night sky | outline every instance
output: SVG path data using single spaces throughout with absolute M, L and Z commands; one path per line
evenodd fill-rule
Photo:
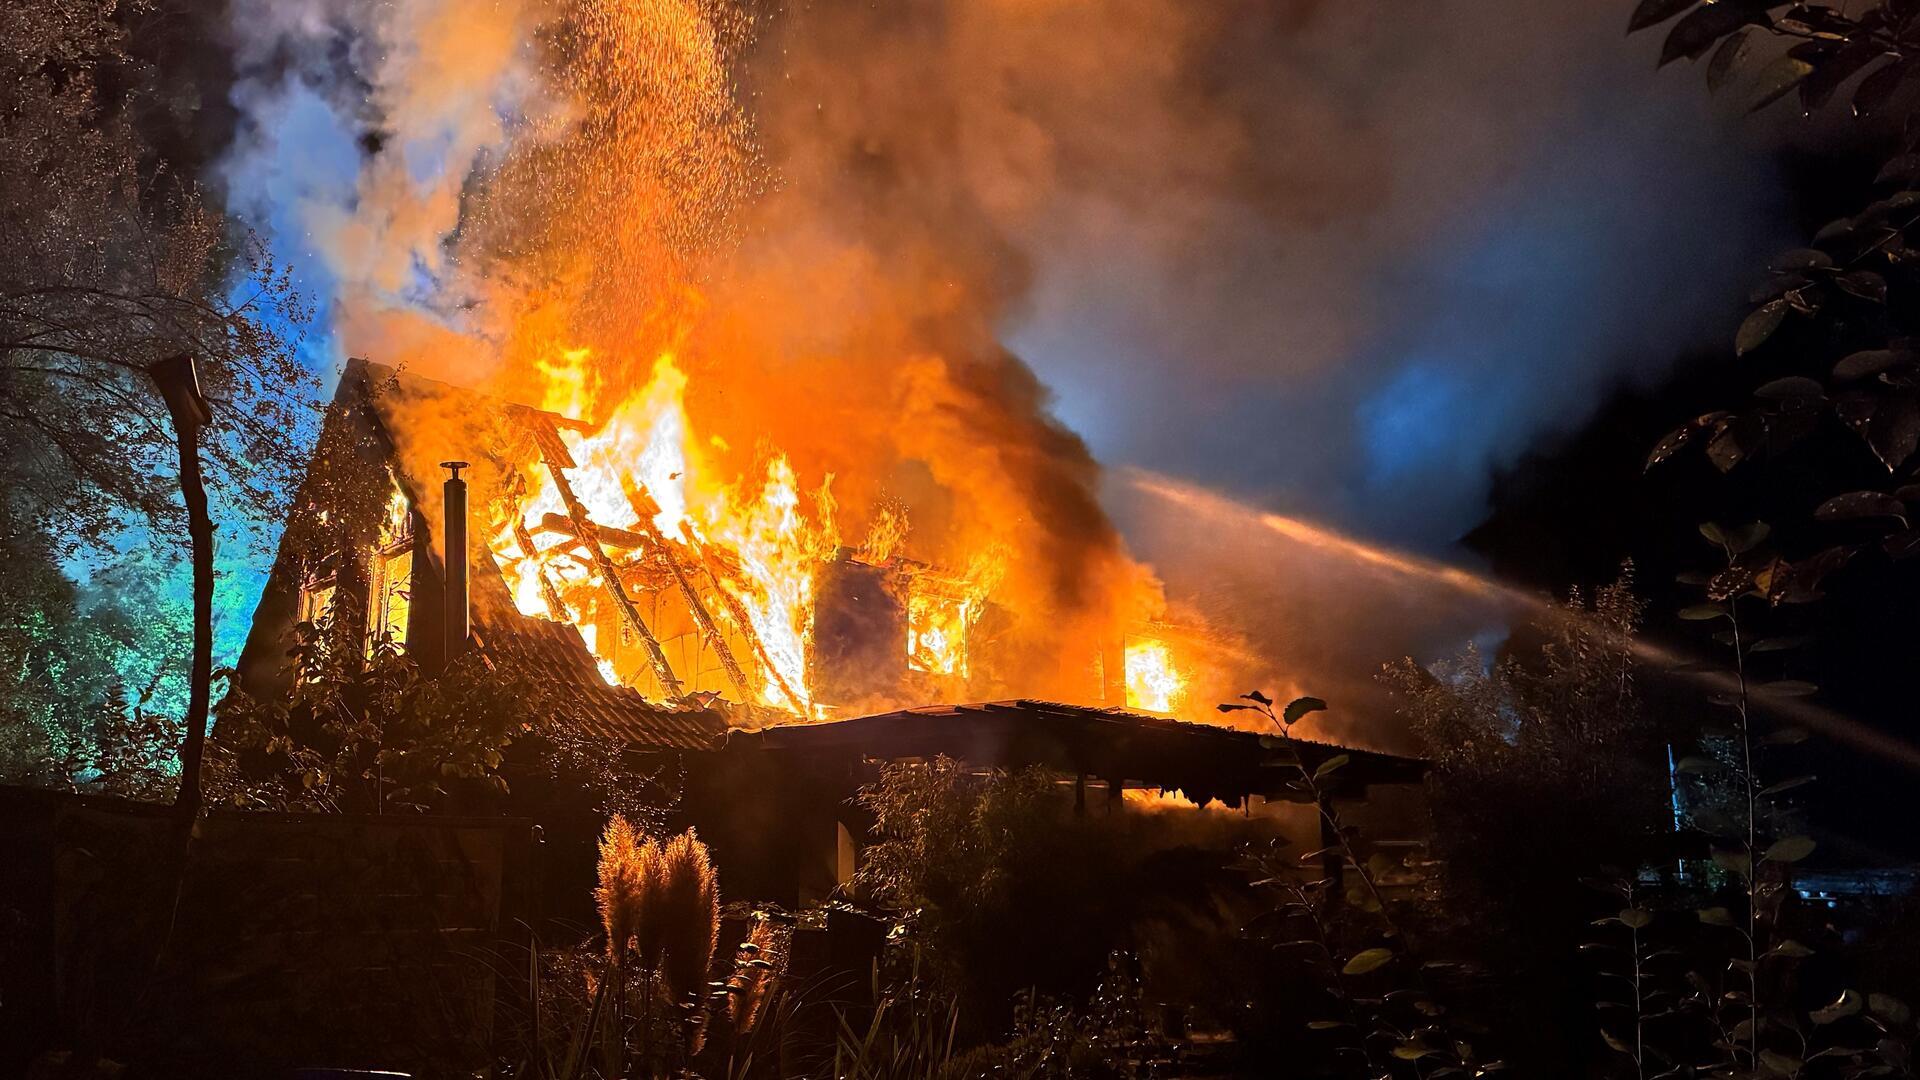
M 1782 550 L 1799 555 L 1860 536 L 1811 520 L 1814 507 L 1835 492 L 1884 483 L 1887 474 L 1854 437 L 1833 423 L 1785 455 L 1720 474 L 1700 454 L 1686 454 L 1644 473 L 1641 465 L 1653 443 L 1691 415 L 1742 404 L 1748 388 L 1791 371 L 1792 355 L 1736 360 L 1726 344 L 1675 355 L 1670 376 L 1646 388 L 1617 393 L 1578 431 L 1541 441 L 1493 483 L 1488 516 L 1464 541 L 1502 577 L 1543 589 L 1607 580 L 1623 558 L 1634 559 L 1650 610 L 1650 635 L 1689 656 L 1725 658 L 1701 624 L 1678 621 L 1673 612 L 1697 599 L 1697 590 L 1674 581 L 1677 573 L 1711 567 L 1715 555 L 1695 530 L 1700 521 L 1768 521 Z M 1912 669 L 1920 638 L 1909 621 L 1887 615 L 1920 604 L 1920 569 L 1868 553 L 1827 582 L 1827 597 L 1814 605 L 1753 610 L 1764 634 L 1809 635 L 1809 647 L 1761 670 L 1761 677 L 1793 677 L 1821 685 L 1820 703 L 1913 750 Z M 1820 778 L 1806 796 L 1828 860 L 1875 865 L 1920 855 L 1920 842 L 1904 824 L 1917 761 L 1818 738 L 1801 751 L 1800 764 Z M 1866 202 L 1877 163 L 1865 140 L 1858 147 L 1782 148 L 1773 159 L 1790 201 L 1783 216 L 1802 237 Z M 1663 707 L 1680 712 L 1710 710 L 1682 680 L 1661 687 Z

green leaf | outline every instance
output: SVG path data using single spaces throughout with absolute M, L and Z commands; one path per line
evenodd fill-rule
M 1729 472 L 1753 452 L 1764 444 L 1768 429 L 1764 417 L 1752 415 L 1734 417 L 1720 426 L 1709 441 L 1705 452 L 1709 462 L 1722 472 Z
M 1702 924 L 1715 926 L 1730 927 L 1734 925 L 1728 908 L 1715 906 L 1698 910 L 1697 915 Z
M 1751 27 L 1743 27 L 1726 37 L 1716 49 L 1709 62 L 1706 74 L 1707 85 L 1710 93 L 1717 93 L 1729 80 L 1736 69 L 1749 53 L 1752 39 Z
M 1801 697 L 1810 696 L 1818 692 L 1818 688 L 1815 684 L 1801 680 L 1780 680 L 1761 684 L 1755 688 L 1755 692 L 1780 697 Z
M 1666 21 L 1693 7 L 1697 0 L 1641 0 L 1630 17 L 1626 33 L 1631 34 Z
M 1912 359 L 1910 355 L 1890 349 L 1857 350 L 1836 363 L 1832 371 L 1833 378 L 1844 381 L 1853 381 L 1872 376 L 1900 365 Z
M 1788 727 L 1780 729 L 1763 736 L 1757 740 L 1757 744 L 1763 746 L 1773 746 L 1796 745 L 1804 742 L 1810 737 L 1808 732 L 1799 728 Z
M 1879 185 L 1897 181 L 1903 184 L 1920 177 L 1920 155 L 1912 154 L 1902 154 L 1889 159 L 1881 168 L 1875 177 L 1873 183 Z
M 1840 275 L 1834 282 L 1841 290 L 1861 299 L 1884 304 L 1887 297 L 1887 282 L 1880 274 L 1867 270 L 1856 270 Z
M 1812 782 L 1816 777 L 1808 775 L 1784 780 L 1761 789 L 1757 794 L 1761 797 L 1768 797 L 1780 794 L 1797 788 Z
M 1764 400 L 1802 402 L 1814 401 L 1824 397 L 1825 387 L 1815 380 L 1802 376 L 1789 376 L 1769 381 L 1754 390 L 1754 396 Z
M 1888 518 L 1900 521 L 1904 526 L 1907 522 L 1907 508 L 1902 500 L 1881 492 L 1862 490 L 1835 496 L 1822 503 L 1815 511 L 1816 519 L 1827 521 L 1873 518 Z
M 1661 439 L 1649 453 L 1644 467 L 1648 469 L 1672 456 L 1702 434 L 1717 431 L 1720 424 L 1732 414 L 1723 411 L 1715 411 L 1700 416 L 1671 432 Z
M 1751 550 L 1767 539 L 1771 531 L 1770 526 L 1764 522 L 1753 522 L 1731 529 L 1722 529 L 1727 545 L 1737 554 L 1743 554 Z M 1819 384 L 1814 384 L 1816 395 L 1820 392 Z
M 1880 993 L 1870 993 L 1867 997 L 1867 1007 L 1873 1015 L 1891 1024 L 1902 1025 L 1908 1022 L 1912 1017 L 1912 1012 L 1908 1005 L 1899 998 Z
M 1285 707 L 1282 716 L 1285 723 L 1290 724 L 1297 722 L 1306 715 L 1314 712 L 1327 710 L 1328 706 L 1324 700 L 1314 697 L 1301 697 L 1293 700 Z
M 1849 236 L 1854 232 L 1855 222 L 1852 217 L 1841 217 L 1830 221 L 1815 232 L 1812 242 L 1817 245 L 1825 245 Z M 1750 302 L 1757 302 L 1767 297 L 1756 297 Z
M 1663 43 L 1658 65 L 1662 66 L 1680 58 L 1697 59 L 1708 51 L 1722 37 L 1748 23 L 1757 21 L 1756 14 L 1749 6 L 1735 3 L 1704 4 L 1690 12 L 1672 27 Z
M 1807 946 L 1793 939 L 1785 939 L 1768 951 L 1766 955 L 1793 958 L 1804 958 L 1814 954 L 1814 950 Z
M 1800 1059 L 1771 1050 L 1761 1050 L 1758 1056 L 1760 1065 L 1771 1075 L 1795 1077 L 1804 1066 L 1804 1062 Z
M 1678 617 L 1684 620 L 1693 621 L 1704 621 L 1727 616 L 1728 612 L 1721 604 L 1703 604 L 1690 606 L 1682 609 L 1678 612 Z
M 1653 918 L 1652 913 L 1644 909 L 1634 908 L 1626 908 L 1621 910 L 1618 917 L 1621 923 L 1632 929 L 1642 929 L 1649 925 Z
M 1812 839 L 1803 835 L 1796 835 L 1779 839 L 1769 846 L 1763 856 L 1763 860 L 1781 863 L 1794 863 L 1800 861 L 1810 855 L 1817 845 Z
M 1884 57 L 1887 51 L 1867 34 L 1859 34 L 1831 52 L 1824 48 L 1824 41 L 1838 41 L 1847 36 L 1827 27 L 1821 27 L 1814 32 L 1823 44 L 1795 48 L 1790 51 L 1816 63 L 1818 68 L 1799 85 L 1800 104 L 1808 116 L 1823 108 L 1841 86 L 1861 71 Z M 1817 54 L 1809 51 L 1815 48 L 1822 49 Z
M 1310 1022 L 1307 1026 L 1309 1030 L 1330 1030 L 1350 1026 L 1342 1021 L 1334 1020 L 1320 1020 Z
M 1762 69 L 1755 81 L 1755 99 L 1749 108 L 1749 112 L 1757 112 L 1786 94 L 1814 71 L 1813 65 L 1802 59 L 1789 55 L 1779 57 Z
M 1755 653 L 1763 653 L 1796 649 L 1806 644 L 1809 639 L 1803 636 L 1784 636 L 1760 639 L 1750 647 L 1749 651 Z
M 1350 761 L 1350 755 L 1342 753 L 1330 758 L 1322 762 L 1313 772 L 1313 778 L 1316 782 L 1326 777 L 1345 765 Z
M 1890 63 L 1874 71 L 1861 81 L 1854 93 L 1852 102 L 1856 115 L 1870 116 L 1876 113 L 1891 100 L 1905 78 L 1914 68 L 1912 57 Z
M 1859 1013 L 1865 1004 L 1861 996 L 1851 988 L 1842 991 L 1838 998 L 1827 1006 L 1812 1011 L 1809 1016 L 1815 1024 L 1830 1024 Z
M 1351 976 L 1365 974 L 1379 968 L 1393 959 L 1394 955 L 1390 949 L 1377 947 L 1361 951 L 1348 960 L 1342 970 L 1342 974 Z
M 1700 755 L 1688 755 L 1679 759 L 1675 766 L 1676 770 L 1683 773 L 1696 774 L 1704 774 L 1724 768 L 1722 763 L 1712 758 Z
M 1789 306 L 1785 300 L 1774 300 L 1756 309 L 1744 319 L 1736 334 L 1735 341 L 1736 356 L 1744 356 L 1768 340 L 1782 324 Z
M 1744 880 L 1751 878 L 1751 858 L 1746 852 L 1727 850 L 1714 850 L 1711 856 L 1715 864 Z

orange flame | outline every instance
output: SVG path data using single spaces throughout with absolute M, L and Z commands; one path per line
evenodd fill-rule
M 805 225 L 816 206 L 771 178 L 735 84 L 736 52 L 751 35 L 751 21 L 690 0 L 583 0 L 558 21 L 553 109 L 486 182 L 464 237 L 489 252 L 476 290 L 496 365 L 486 390 L 572 420 L 535 439 L 558 459 L 550 434 L 566 447 L 563 480 L 541 459 L 502 478 L 489 541 L 520 613 L 577 626 L 607 678 L 667 699 L 712 690 L 745 704 L 821 715 L 808 659 L 846 655 L 816 648 L 814 594 L 846 528 L 859 541 L 848 557 L 886 570 L 884 590 L 891 663 L 912 671 L 900 693 L 1025 695 L 1110 704 L 1120 691 L 1103 663 L 1128 625 L 1165 615 L 1159 581 L 1131 557 L 1098 502 L 1098 468 L 1084 445 L 1051 416 L 1039 380 L 992 339 L 999 274 L 977 279 L 971 245 L 866 249 Z M 1142 708 L 1177 708 L 1187 679 L 1203 680 L 1203 652 L 1161 645 L 1158 675 L 1125 679 Z M 837 675 L 822 681 L 852 709 L 884 697 Z
M 1149 639 L 1134 639 L 1127 642 L 1124 653 L 1125 684 L 1128 704 L 1133 707 L 1160 713 L 1173 713 L 1183 702 L 1186 695 L 1186 678 L 1176 666 L 1171 649 L 1165 642 Z
M 576 420 L 555 426 L 572 462 L 564 476 L 613 560 L 601 564 L 572 526 L 567 501 L 552 470 L 540 463 L 519 477 L 521 484 L 495 529 L 491 544 L 521 614 L 575 623 L 608 682 L 646 686 L 652 667 L 639 661 L 638 642 L 608 593 L 615 584 L 634 600 L 658 599 L 654 610 L 675 605 L 682 589 L 692 588 L 709 622 L 681 624 L 674 634 L 652 626 L 647 632 L 681 641 L 680 656 L 695 655 L 691 672 L 674 665 L 681 678 L 735 697 L 700 650 L 725 651 L 749 683 L 750 703 L 814 716 L 817 705 L 807 670 L 818 570 L 840 544 L 831 473 L 808 491 L 784 452 L 764 445 L 745 474 L 727 471 L 728 447 L 719 437 L 700 438 L 684 404 L 690 380 L 670 352 L 660 354 L 643 386 L 615 406 L 606 422 L 590 430 Z M 882 500 L 854 557 L 875 565 L 897 565 L 905 577 L 906 667 L 962 688 L 975 672 L 972 634 L 1006 576 L 1012 554 L 997 543 L 972 556 L 964 573 L 953 575 L 910 562 L 894 564 L 909 532 L 906 506 Z M 1159 713 L 1175 713 L 1187 705 L 1189 677 L 1166 640 L 1130 638 L 1123 649 L 1126 704 Z M 566 418 L 590 415 L 597 390 L 588 349 L 563 349 L 541 364 L 544 410 Z M 621 581 L 609 583 L 601 565 L 613 565 Z M 669 562 L 675 579 L 660 571 Z
M 683 407 L 687 378 L 668 353 L 655 360 L 649 381 L 590 436 L 565 428 L 560 435 L 576 465 L 566 471 L 568 482 L 596 525 L 658 538 L 652 555 L 676 559 L 685 574 L 704 566 L 715 625 L 732 622 L 739 648 L 760 671 L 759 701 L 778 708 L 811 707 L 805 687 L 807 641 L 811 630 L 815 566 L 836 546 L 829 475 L 808 499 L 786 456 L 770 449 L 756 477 L 725 477 L 701 452 Z M 557 540 L 526 550 L 518 535 L 541 533 L 549 519 L 568 517 L 564 498 L 551 473 L 537 468 L 529 475 L 530 491 L 496 531 L 493 545 L 520 612 L 541 618 L 572 614 L 609 681 L 620 681 L 614 641 L 583 617 L 598 609 L 598 593 L 609 585 L 591 561 L 578 556 L 579 538 L 563 530 Z M 591 407 L 584 370 L 588 350 L 566 350 L 559 364 L 547 365 L 546 410 L 574 417 Z M 556 612 L 548 592 L 579 599 Z M 803 698 L 793 703 L 781 681 Z M 645 550 L 632 562 L 645 563 Z

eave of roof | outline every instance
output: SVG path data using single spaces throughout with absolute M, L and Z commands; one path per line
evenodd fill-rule
M 1369 784 L 1416 783 L 1428 767 L 1423 761 L 1380 752 L 1299 739 L 1276 740 L 1254 732 L 1175 720 L 1122 710 L 1026 699 L 1001 701 L 920 707 L 831 722 L 777 726 L 729 735 L 728 747 L 791 754 L 854 752 L 878 758 L 929 758 L 941 754 L 981 765 L 1005 767 L 1037 764 L 1063 771 L 1147 786 L 1181 790 L 1198 799 L 1256 794 L 1293 798 L 1285 784 L 1299 775 L 1285 766 L 1297 761 L 1311 769 L 1340 754 L 1350 759 L 1335 776 L 1342 791 Z

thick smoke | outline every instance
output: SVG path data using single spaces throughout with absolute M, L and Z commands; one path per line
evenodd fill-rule
M 241 128 L 225 170 L 229 202 L 294 260 L 330 323 L 335 355 L 391 333 L 411 352 L 425 355 L 454 342 L 458 329 L 434 325 L 463 302 L 464 278 L 451 261 L 468 185 L 508 146 L 511 130 L 555 104 L 544 97 L 528 45 L 538 23 L 534 9 L 515 0 L 403 0 L 233 0 L 232 22 Z M 401 308 L 422 316 L 417 325 L 387 326 L 380 315 Z
M 1361 2 L 1061 5 L 940 40 L 961 43 L 974 140 L 962 169 L 986 170 L 1033 258 L 1028 316 L 1008 326 L 1008 339 L 1061 393 L 1061 412 L 1106 460 L 1196 477 L 1253 500 L 1431 549 L 1450 543 L 1482 515 L 1489 475 L 1550 435 L 1577 426 L 1619 383 L 1656 380 L 1680 352 L 1728 333 L 1757 252 L 1780 239 L 1755 229 L 1777 189 L 1769 165 L 1712 104 L 1693 67 L 1653 72 L 1658 38 L 1622 36 L 1631 1 L 1518 5 L 1481 0 L 1412 4 Z
M 842 529 L 858 532 L 875 507 L 895 501 L 914 506 L 913 554 L 962 569 L 982 552 L 1005 552 L 998 597 L 1013 614 L 1003 649 L 1025 667 L 1001 672 L 1024 692 L 1067 694 L 1085 682 L 1086 648 L 1159 605 L 1151 578 L 1128 560 L 1097 499 L 1097 468 L 1083 445 L 1047 415 L 1045 389 L 998 343 L 996 327 L 1020 288 L 1007 274 L 1019 257 L 961 186 L 930 183 L 952 147 L 903 120 L 907 103 L 873 111 L 873 129 L 809 130 L 822 112 L 767 93 L 750 115 L 733 80 L 746 22 L 676 0 L 601 0 L 531 12 L 512 6 L 455 11 L 424 1 L 374 7 L 332 6 L 272 25 L 271 65 L 288 68 L 262 99 L 286 111 L 315 96 L 330 101 L 360 152 L 355 184 L 299 194 L 296 219 L 335 279 L 335 325 L 347 350 L 551 406 L 551 371 L 571 349 L 590 350 L 585 393 L 558 407 L 603 417 L 632 392 L 657 355 L 671 352 L 690 376 L 688 414 L 722 471 L 748 477 L 770 447 L 787 454 L 807 487 L 834 476 Z M 235 171 L 273 172 L 273 129 L 263 122 Z M 790 67 L 796 91 L 810 95 L 819 60 L 801 38 Z M 423 416 L 398 434 L 403 442 L 444 438 Z M 476 63 L 454 75 L 437 56 L 471 49 Z M 502 123 L 502 101 L 540 107 Z M 863 166 L 894 181 L 842 182 Z M 540 72 L 538 94 L 517 84 L 526 69 Z
M 341 349 L 533 400 L 560 346 L 592 348 L 597 391 L 609 407 L 666 350 L 690 373 L 689 414 L 743 475 L 765 442 L 785 450 L 809 485 L 832 472 L 848 529 L 890 498 L 912 506 L 914 555 L 959 565 L 982 548 L 1014 551 L 1006 589 L 1024 601 L 1034 639 L 1070 640 L 1154 610 L 1158 597 L 1099 504 L 1095 460 L 1056 412 L 1106 455 L 1423 544 L 1447 541 L 1478 514 L 1489 469 L 1583 415 L 1612 382 L 1657 374 L 1678 331 L 1710 322 L 1751 242 L 1735 225 L 1754 203 L 1756 167 L 1719 134 L 1691 79 L 1651 75 L 1651 45 L 1619 39 L 1627 5 L 1136 0 L 915 0 L 739 9 L 714 0 L 391 0 L 236 1 L 243 134 L 228 170 L 234 197 L 293 254 L 318 257 Z M 1134 498 L 1121 507 L 1129 532 L 1165 539 L 1164 505 Z M 1381 657 L 1425 645 L 1414 632 L 1381 634 Z M 1247 625 L 1257 650 L 1274 629 Z

